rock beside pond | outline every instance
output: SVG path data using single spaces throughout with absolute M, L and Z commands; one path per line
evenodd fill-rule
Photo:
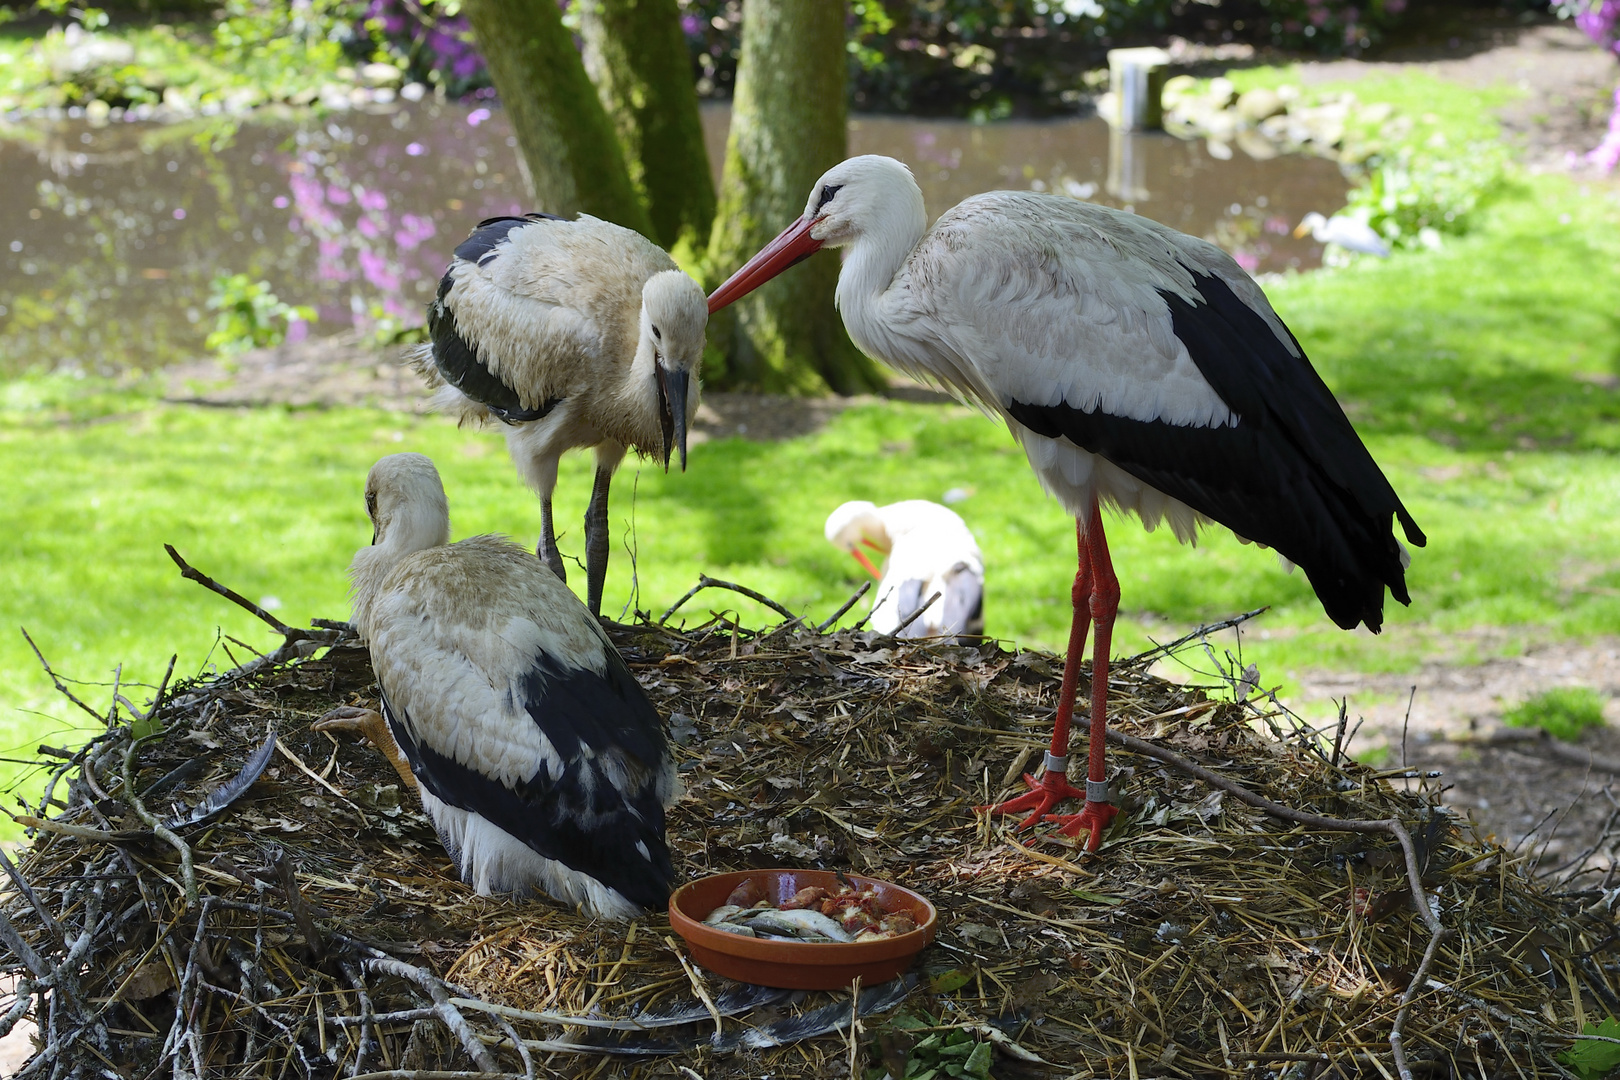
M 1269 88 L 1255 88 L 1245 92 L 1237 99 L 1235 108 L 1239 117 L 1251 125 L 1287 112 L 1287 107 L 1282 98 L 1276 90 Z
M 1167 80 L 1164 93 L 1166 131 L 1183 138 L 1209 139 L 1214 156 L 1229 157 L 1233 143 L 1254 160 L 1268 160 L 1282 153 L 1304 153 L 1344 162 L 1358 161 L 1367 153 L 1351 132 L 1383 128 L 1386 134 L 1405 122 L 1387 103 L 1364 107 L 1349 93 L 1305 104 L 1299 87 L 1253 88 L 1238 96 L 1227 79 L 1215 79 L 1204 85 L 1186 75 Z

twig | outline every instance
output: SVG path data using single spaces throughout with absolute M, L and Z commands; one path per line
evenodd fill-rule
M 171 544 L 164 543 L 163 548 L 180 569 L 183 578 L 200 583 L 204 587 L 222 596 L 253 614 L 291 642 L 307 636 L 307 632 L 291 628 L 264 609 L 233 590 L 191 566 Z
M 903 631 L 924 614 L 942 596 L 942 592 L 936 591 L 919 607 L 897 625 L 891 636 L 899 637 Z
M 666 935 L 664 941 L 674 955 L 685 973 L 696 995 L 708 1010 L 715 1026 L 714 1038 L 717 1042 L 725 1037 L 721 1014 L 696 971 L 686 959 L 672 937 Z
M 825 621 L 817 626 L 815 631 L 819 634 L 823 634 L 869 592 L 873 584 L 871 580 L 862 581 L 860 588 L 848 599 Z
M 179 854 L 180 874 L 184 890 L 184 908 L 188 909 L 197 900 L 197 885 L 190 846 L 149 811 L 135 788 L 133 776 L 133 761 L 135 753 L 142 740 L 131 736 L 124 750 L 122 773 L 124 784 L 123 796 L 139 818 L 149 827 L 156 836 L 170 845 Z
M 1128 666 L 1144 665 L 1161 656 L 1170 654 L 1188 643 L 1222 630 L 1232 628 L 1260 615 L 1269 610 L 1269 606 L 1264 606 L 1215 623 L 1203 625 L 1184 635 L 1168 643 L 1156 645 L 1147 651 L 1113 662 L 1113 668 L 1117 671 Z
M 415 984 L 428 992 L 434 1003 L 439 1020 L 455 1035 L 474 1062 L 487 1074 L 500 1071 L 494 1059 L 460 1011 L 452 1004 L 445 983 L 424 969 L 390 957 L 373 957 L 363 961 L 363 968 L 398 977 Z
M 143 721 L 150 721 L 161 705 L 177 660 L 177 654 L 172 654 L 163 677 L 151 702 L 144 712 L 137 707 L 120 693 L 115 692 L 114 697 L 115 701 L 124 705 L 131 715 Z
M 253 614 L 283 636 L 283 644 L 267 656 L 261 655 L 258 659 L 243 666 L 243 670 L 253 670 L 265 665 L 277 664 L 298 653 L 297 646 L 303 642 L 331 645 L 341 640 L 349 629 L 348 624 L 333 624 L 306 629 L 287 626 L 271 614 L 233 590 L 194 568 L 169 544 L 164 544 L 165 550 L 180 569 L 182 576 L 222 596 Z
M 296 869 L 284 849 L 279 846 L 272 846 L 268 853 L 268 858 L 281 886 L 296 925 L 304 938 L 309 955 L 313 960 L 319 960 L 324 954 L 326 947 L 323 937 L 310 912 L 297 881 Z
M 750 588 L 730 582 L 711 578 L 705 574 L 700 574 L 698 583 L 666 611 L 657 622 L 662 625 L 683 605 L 700 591 L 710 587 L 721 588 L 736 592 L 768 607 L 790 620 L 798 621 L 802 618 L 778 602 Z
M 19 628 L 22 634 L 47 674 L 52 680 L 56 689 L 84 711 L 96 719 L 98 723 L 105 725 L 105 718 L 96 710 L 91 707 L 71 692 L 47 662 L 39 648 L 25 628 Z
M 1365 833 L 1385 833 L 1396 838 L 1404 851 L 1407 878 L 1413 901 L 1431 936 L 1423 957 L 1409 984 L 1391 1031 L 1390 1040 L 1392 1055 L 1402 1080 L 1412 1080 L 1412 1074 L 1404 1056 L 1403 1027 L 1409 1005 L 1423 985 L 1439 944 L 1448 934 L 1427 899 L 1421 883 L 1421 871 L 1414 844 L 1408 831 L 1398 819 L 1362 820 L 1333 818 L 1294 809 L 1267 799 L 1173 751 L 1111 729 L 1106 736 L 1130 751 L 1154 758 L 1226 792 L 1272 816 L 1319 830 Z

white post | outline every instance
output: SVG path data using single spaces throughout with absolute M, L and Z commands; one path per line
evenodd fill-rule
M 1170 58 L 1165 50 L 1154 47 L 1112 49 L 1107 54 L 1110 71 L 1110 84 L 1114 101 L 1113 116 L 1109 117 L 1118 129 L 1128 131 L 1157 130 L 1162 128 L 1163 112 L 1161 98 Z

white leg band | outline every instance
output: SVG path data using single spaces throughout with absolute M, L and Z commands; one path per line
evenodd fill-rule
M 1045 755 L 1044 768 L 1047 773 L 1066 774 L 1068 755 L 1059 756 L 1047 751 Z

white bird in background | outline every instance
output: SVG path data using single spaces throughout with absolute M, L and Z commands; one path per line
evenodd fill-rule
M 563 580 L 567 579 L 553 530 L 552 503 L 561 455 L 572 448 L 593 447 L 597 458 L 595 481 L 585 520 L 588 607 L 599 615 L 609 552 L 607 508 L 611 479 L 628 447 L 669 464 L 673 451 L 686 467 L 688 428 L 698 404 L 697 382 L 708 320 L 702 290 L 664 251 L 634 231 L 584 215 L 571 222 L 548 214 L 485 219 L 457 249 L 427 314 L 431 341 L 416 354 L 417 367 L 431 386 L 440 386 L 434 405 L 464 421 L 503 421 L 510 454 L 523 477 L 542 499 L 542 530 L 536 554 Z
M 524 549 L 501 537 L 479 536 L 450 545 L 448 508 L 440 478 L 428 457 L 410 453 L 385 456 L 371 469 L 366 488 L 367 509 L 374 526 L 373 544 L 358 551 L 350 568 L 355 626 L 368 645 L 382 696 L 380 713 L 345 707 L 327 715 L 320 728 L 362 730 L 388 754 L 408 786 L 417 784 L 424 808 L 463 876 L 479 893 L 541 891 L 598 917 L 625 919 L 665 905 L 675 877 L 665 839 L 665 809 L 678 795 L 679 787 L 660 717 L 599 624 L 563 584 Z
M 983 633 L 983 558 L 975 539 L 961 517 L 944 506 L 925 500 L 909 500 L 878 507 L 870 501 L 848 501 L 830 513 L 824 531 L 827 541 L 852 555 L 879 583 L 870 618 L 872 630 L 911 638 Z M 865 546 L 885 556 L 881 571 L 862 550 Z M 903 623 L 937 593 L 939 597 L 923 613 L 901 629 Z
M 1296 239 L 1309 234 L 1319 243 L 1336 245 L 1350 251 L 1386 258 L 1390 255 L 1389 244 L 1365 220 L 1352 215 L 1340 213 L 1328 218 L 1315 211 L 1306 214 L 1293 233 Z
M 1120 596 L 1099 513 L 1103 504 L 1138 515 L 1149 529 L 1166 521 L 1179 539 L 1191 542 L 1199 525 L 1218 522 L 1303 568 L 1329 616 L 1342 627 L 1381 627 L 1385 590 L 1408 604 L 1404 574 L 1409 557 L 1391 530 L 1397 516 L 1409 541 L 1422 546 L 1424 537 L 1255 281 L 1218 247 L 1136 215 L 1045 193 L 997 191 L 965 199 L 928 228 L 921 192 L 906 166 L 887 157 L 864 156 L 844 161 L 820 177 L 800 217 L 710 296 L 711 314 L 824 246 L 847 248 L 835 298 L 848 331 L 861 349 L 918 379 L 934 381 L 1003 418 L 1045 487 L 1076 519 L 1079 566 L 1072 594 L 1074 615 L 1052 743 L 1040 781 L 1026 777 L 1031 791 L 994 809 L 1004 813 L 1032 811 L 1020 828 L 1049 817 L 1072 836 L 1087 828 L 1093 851 L 1116 812 L 1104 768 L 1108 653 Z M 1068 737 L 1080 657 L 1091 622 L 1096 624 L 1088 779 L 1083 792 L 1067 782 Z M 1047 815 L 1055 803 L 1074 796 L 1087 800 L 1078 815 Z

